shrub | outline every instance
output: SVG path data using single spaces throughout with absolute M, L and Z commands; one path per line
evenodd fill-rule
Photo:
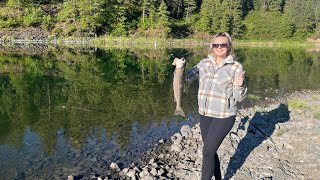
M 42 25 L 45 29 L 49 30 L 53 28 L 54 26 L 54 22 L 53 18 L 49 15 L 47 15 L 43 17 L 43 20 Z
M 261 96 L 252 94 L 248 94 L 248 96 L 247 96 L 249 100 L 256 101 L 256 100 L 260 100 L 261 98 Z
M 27 9 L 26 7 L 23 18 L 23 23 L 28 26 L 36 26 L 40 25 L 43 19 L 44 14 L 41 8 L 39 7 L 28 7 Z
M 305 106 L 307 106 L 305 102 L 297 99 L 292 99 L 288 101 L 288 107 L 294 109 L 302 109 L 307 107 Z

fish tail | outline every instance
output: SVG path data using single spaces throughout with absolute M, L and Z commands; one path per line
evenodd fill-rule
M 179 115 L 185 117 L 185 115 L 184 111 L 180 108 L 178 108 L 180 109 L 176 108 L 174 114 L 175 115 Z

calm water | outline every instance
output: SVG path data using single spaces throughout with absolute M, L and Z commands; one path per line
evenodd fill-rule
M 5 179 L 24 179 L 65 178 L 71 174 L 86 178 L 96 175 L 104 175 L 111 162 L 116 162 L 123 166 L 137 161 L 138 157 L 148 150 L 154 148 L 160 139 L 166 139 L 179 130 L 182 125 L 187 124 L 191 125 L 197 122 L 197 102 L 196 98 L 197 88 L 197 83 L 187 86 L 187 91 L 183 99 L 183 108 L 188 115 L 186 119 L 173 116 L 175 105 L 173 100 L 172 81 L 172 54 L 177 57 L 186 56 L 188 62 L 187 67 L 191 67 L 207 55 L 207 47 L 202 47 L 195 49 L 155 49 L 151 50 L 135 49 L 110 49 L 106 50 L 86 48 L 72 48 L 44 47 L 17 51 L 12 49 L 1 47 L 0 60 L 0 178 Z M 249 89 L 247 99 L 241 106 L 249 106 L 260 99 L 270 98 L 281 96 L 285 93 L 305 89 L 320 89 L 320 53 L 310 52 L 304 49 L 254 48 L 237 47 L 236 54 L 246 71 L 246 76 Z

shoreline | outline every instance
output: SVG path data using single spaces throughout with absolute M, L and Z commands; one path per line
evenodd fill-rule
M 81 44 L 104 45 L 132 45 L 137 44 L 138 46 L 142 44 L 149 44 L 153 46 L 158 46 L 166 45 L 173 46 L 171 45 L 191 46 L 208 45 L 213 35 L 207 34 L 199 36 L 192 36 L 181 39 L 167 38 L 161 38 L 137 36 L 122 37 L 118 37 L 105 35 L 86 37 L 71 36 L 67 37 L 60 37 L 51 34 L 45 30 L 37 28 L 27 28 L 9 29 L 3 28 L 5 29 L 0 30 L 0 44 L 12 44 L 16 43 L 25 44 L 31 44 L 35 43 L 46 44 Z M 313 46 L 319 48 L 320 46 L 320 39 L 282 39 L 278 40 L 262 39 L 253 39 L 249 40 L 245 39 L 234 39 L 235 45 L 248 46 L 276 46 L 274 47 L 283 46 Z
M 273 100 L 272 102 L 264 107 L 260 107 L 256 106 L 239 110 L 239 114 L 232 129 L 223 142 L 218 151 L 220 159 L 222 176 L 226 179 L 236 180 L 257 179 L 314 179 L 320 176 L 320 109 L 320 90 L 309 90 L 289 94 L 282 98 Z M 121 179 L 200 179 L 201 175 L 202 151 L 202 144 L 199 123 L 191 127 L 186 124 L 168 140 L 161 139 L 157 148 L 146 152 L 144 156 L 139 158 L 140 163 L 131 165 L 120 169 L 115 163 L 112 163 L 107 177 L 95 177 L 102 179 L 114 178 Z M 69 175 L 68 180 L 76 179 L 77 175 Z
M 10 36 L 4 36 L 0 38 L 0 45 L 13 45 L 17 44 L 22 45 L 38 44 L 51 45 L 78 45 L 101 46 L 105 46 L 120 47 L 124 46 L 133 47 L 138 47 L 142 45 L 148 46 L 156 48 L 159 47 L 170 47 L 174 46 L 181 47 L 185 47 L 210 46 L 210 37 L 201 39 L 194 38 L 176 39 L 147 38 L 145 37 L 111 37 L 103 36 L 96 38 L 87 38 L 89 37 L 77 38 L 70 37 L 64 38 L 36 38 L 16 39 Z M 270 41 L 260 40 L 261 41 L 254 40 L 245 40 L 237 39 L 233 42 L 235 46 L 260 47 L 298 47 L 308 47 L 318 50 L 320 47 L 320 42 L 316 41 L 312 41 L 308 40 L 303 42 L 299 41 L 292 40 L 278 41 Z

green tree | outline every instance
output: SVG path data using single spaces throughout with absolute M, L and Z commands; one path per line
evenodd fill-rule
M 204 0 L 201 6 L 199 23 L 198 28 L 201 31 L 205 31 L 211 33 L 219 32 L 221 27 L 221 20 L 222 16 L 221 5 L 220 0 Z
M 186 6 L 185 6 L 187 1 L 190 1 L 188 0 L 165 0 L 166 4 L 168 7 L 169 13 L 170 11 L 170 16 L 175 19 L 179 20 L 184 17 L 185 14 L 184 14 L 186 10 Z
M 221 5 L 222 6 L 221 10 L 222 8 L 221 26 L 220 31 L 228 32 L 232 35 L 238 37 L 240 37 L 243 28 L 242 17 L 242 13 L 241 9 L 242 9 L 241 3 L 240 1 L 228 0 L 224 0 Z
M 149 7 L 150 3 L 148 0 L 143 0 L 142 7 L 142 15 L 141 19 L 142 23 L 141 21 L 142 27 L 145 27 L 146 24 L 145 21 L 147 13 L 147 8 Z
M 254 10 L 254 0 L 242 0 L 241 3 L 241 8 L 242 6 L 241 10 L 244 16 L 245 16 L 250 12 L 248 11 Z
M 154 0 L 143 0 L 142 6 L 142 10 L 141 21 L 142 21 L 140 27 L 142 27 L 144 29 L 148 27 L 153 27 L 155 26 L 156 18 L 156 11 L 157 13 L 156 5 L 156 1 Z
M 197 7 L 196 5 L 196 1 L 194 0 L 185 0 L 184 3 L 184 8 L 185 6 L 184 11 L 185 9 L 184 15 L 186 23 L 189 23 L 190 21 L 191 16 L 193 15 Z
M 81 28 L 81 31 L 87 32 L 89 35 L 93 35 L 97 36 L 97 31 L 102 25 L 102 16 L 103 12 L 102 5 L 106 2 L 99 0 L 81 0 L 83 1 L 79 1 L 79 12 Z
M 165 2 L 162 0 L 158 9 L 157 16 L 157 28 L 160 29 L 161 33 L 163 37 L 166 37 L 171 30 L 169 26 L 170 25 L 169 16 L 169 11 L 167 11 L 167 7 Z
M 232 21 L 232 10 L 230 6 L 230 2 L 228 0 L 224 0 L 221 5 L 223 7 L 220 9 L 224 10 L 222 11 L 221 22 L 221 26 L 219 31 L 224 32 L 229 32 Z
M 157 7 L 158 7 L 156 2 L 155 0 L 151 0 L 150 3 L 150 5 L 148 9 L 148 23 L 150 27 L 154 28 L 156 26 L 157 18 Z
M 249 13 L 249 14 L 245 19 L 244 23 L 246 28 L 244 36 L 245 37 L 249 39 L 281 39 L 293 37 L 292 36 L 294 30 L 294 27 L 290 20 L 286 19 L 288 18 L 282 14 L 278 12 L 269 12 L 253 11 Z
M 71 23 L 76 21 L 79 16 L 79 9 L 78 4 L 76 0 L 65 0 L 62 5 L 62 9 L 59 12 L 57 16 L 58 21 L 70 22 Z
M 25 0 L 8 0 L 7 2 L 7 6 L 18 7 L 23 7 L 25 4 Z
M 227 0 L 227 1 L 229 5 L 230 10 L 229 10 L 231 15 L 229 31 L 230 34 L 235 37 L 240 37 L 243 31 L 243 27 L 244 28 L 242 16 L 243 16 L 242 12 L 242 8 L 241 1 Z
M 124 5 L 124 0 L 116 0 L 113 10 L 114 10 L 114 16 L 113 29 L 112 34 L 118 36 L 125 36 L 127 35 L 126 20 L 127 20 L 126 13 L 126 7 Z
M 319 5 L 318 1 L 314 0 L 297 1 L 293 0 L 286 0 L 286 5 L 284 10 L 286 15 L 292 19 L 294 23 L 295 29 L 294 35 L 298 37 L 304 37 L 308 35 L 309 34 L 314 33 L 316 26 L 316 18 L 320 17 L 319 16 L 319 13 L 317 17 L 316 14 L 316 10 L 319 9 Z
M 283 12 L 284 2 L 284 0 L 271 0 L 268 7 L 268 10 L 272 12 Z

